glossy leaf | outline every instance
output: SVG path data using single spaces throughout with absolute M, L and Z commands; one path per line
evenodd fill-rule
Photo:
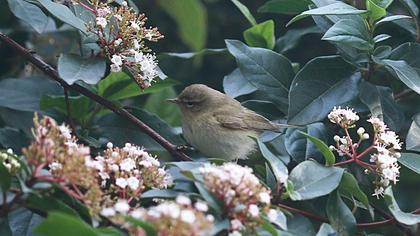
M 55 212 L 49 212 L 48 217 L 35 228 L 34 232 L 41 235 L 50 236 L 54 236 L 58 235 L 67 236 L 81 235 L 88 236 L 96 236 L 100 235 L 95 231 L 95 229 L 88 225 L 79 218 L 69 215 L 63 213 Z
M 10 187 L 11 186 L 12 176 L 11 176 L 9 171 L 8 170 L 4 165 L 3 162 L 0 162 L 0 188 L 2 192 L 6 192 Z
M 294 79 L 290 88 L 289 99 L 288 123 L 299 125 L 303 125 L 322 120 L 331 111 L 333 107 L 349 101 L 353 99 L 357 96 L 357 86 L 361 76 L 359 72 L 356 72 L 354 67 L 346 62 L 341 57 L 335 56 L 329 56 L 325 57 L 318 57 L 307 63 L 298 73 Z
M 318 149 L 319 150 L 320 150 L 324 157 L 325 158 L 326 166 L 331 166 L 335 164 L 335 156 L 333 153 L 325 143 L 321 140 L 316 137 L 313 136 L 303 132 L 299 132 L 302 134 L 307 137 L 310 141 L 314 143 Z
M 347 19 L 343 19 L 334 24 L 324 35 L 322 39 L 324 40 L 331 41 L 336 43 L 343 44 L 362 50 L 368 50 L 373 48 L 373 45 L 370 43 L 369 34 L 365 23 L 361 17 L 354 17 Z
M 298 14 L 308 9 L 308 5 L 310 5 L 312 1 L 308 0 L 272 0 L 268 1 L 258 9 L 258 12 L 265 13 L 271 13 L 284 14 L 291 15 Z
M 404 61 L 409 65 L 416 70 L 418 75 L 420 75 L 420 57 L 417 56 L 420 54 L 420 44 L 416 43 L 409 42 L 401 45 L 394 49 L 389 57 L 389 59 L 394 60 L 402 60 Z
M 365 193 L 361 190 L 355 177 L 350 173 L 346 171 L 345 171 L 343 175 L 338 189 L 340 193 L 344 195 L 349 197 L 353 196 L 361 202 L 363 203 L 365 207 L 369 208 L 369 203 L 368 198 Z
M 414 68 L 409 65 L 406 61 L 398 60 L 399 61 L 390 60 L 386 59 L 381 61 L 387 66 L 387 69 L 397 76 L 398 79 L 400 80 L 411 89 L 417 93 L 420 94 L 420 76 Z
M 246 18 L 252 26 L 256 25 L 257 23 L 255 19 L 246 6 L 239 1 L 237 0 L 231 0 L 234 4 L 241 12 Z
M 400 158 L 398 160 L 401 164 L 419 174 L 420 174 L 420 156 L 419 154 L 411 153 L 402 153 Z
M 316 235 L 317 236 L 333 236 L 337 235 L 337 232 L 333 229 L 331 225 L 327 223 L 322 223 L 322 224 L 319 229 Z
M 261 152 L 263 156 L 267 161 L 269 163 L 275 177 L 276 177 L 277 183 L 283 183 L 287 180 L 288 176 L 288 170 L 284 163 L 269 150 L 266 145 L 259 140 L 257 140 L 258 145 Z
M 403 212 L 400 208 L 397 202 L 394 197 L 394 196 L 391 185 L 385 191 L 384 199 L 388 207 L 388 208 L 397 221 L 406 225 L 415 225 L 420 223 L 420 215 L 409 213 Z
M 86 34 L 86 27 L 85 23 L 81 19 L 77 17 L 71 12 L 69 8 L 62 4 L 57 3 L 50 0 L 38 0 L 39 3 L 44 7 L 53 15 L 63 22 L 68 24 L 78 29 L 84 33 Z
M 300 29 L 292 29 L 288 30 L 285 34 L 278 39 L 276 43 L 276 51 L 281 52 L 279 53 L 284 53 L 293 49 L 297 47 L 301 39 L 305 36 L 311 34 L 317 34 L 321 33 L 321 30 L 316 26 L 311 26 L 311 27 Z
M 92 108 L 92 104 L 90 99 L 85 96 L 69 96 L 69 100 L 71 115 L 71 117 L 81 123 L 85 121 L 85 120 L 90 114 Z M 67 115 L 67 108 L 65 98 L 64 96 L 43 96 L 40 101 L 40 106 L 42 110 L 54 108 L 55 109 L 63 114 Z
M 242 74 L 240 70 L 237 68 L 229 74 L 224 77 L 223 82 L 223 86 L 225 94 L 235 98 L 236 97 L 243 95 L 249 94 L 256 91 L 258 89 L 250 83 Z
M 299 20 L 311 15 L 314 16 L 335 15 L 360 15 L 367 12 L 366 10 L 360 10 L 342 2 L 334 2 L 334 3 L 320 7 L 313 9 L 308 10 L 301 13 L 290 20 L 287 25 L 289 25 Z
M 77 81 L 82 81 L 88 84 L 95 84 L 104 76 L 106 68 L 106 64 L 104 60 L 99 58 L 83 58 L 77 55 L 71 54 L 61 54 L 58 61 L 58 70 L 60 77 L 64 80 L 69 84 L 72 84 Z
M 329 194 L 337 188 L 339 184 L 344 171 L 344 169 L 335 167 L 326 167 L 319 164 L 314 161 L 304 161 L 295 167 L 291 172 L 289 176 L 289 179 L 293 184 L 294 187 L 293 194 L 289 195 L 292 200 L 304 200 L 311 199 Z
M 394 1 L 392 0 L 367 0 L 366 3 L 367 10 L 369 11 L 369 15 L 374 21 L 383 17 L 387 14 L 386 8 Z
M 406 148 L 409 150 L 415 151 L 419 151 L 420 153 L 420 142 L 419 144 L 420 136 L 420 114 L 417 114 L 413 119 L 413 121 L 409 129 L 406 140 Z
M 48 18 L 39 7 L 24 0 L 8 0 L 9 7 L 15 16 L 22 20 L 29 25 L 38 33 L 42 33 L 47 29 L 49 20 L 48 19 Z
M 0 145 L 5 148 L 11 148 L 14 150 L 19 152 L 22 148 L 27 146 L 28 144 L 29 146 L 29 141 L 28 137 L 24 133 L 19 130 L 14 128 L 4 127 L 5 128 L 0 128 Z
M 290 84 L 294 74 L 293 69 L 289 60 L 283 56 L 270 50 L 261 48 L 255 48 L 249 47 L 237 40 L 225 40 L 226 44 L 230 53 L 235 57 L 239 68 L 243 76 L 254 86 L 260 91 L 266 93 L 268 99 L 281 109 L 287 106 L 287 96 Z
M 10 228 L 13 233 L 13 235 L 28 236 L 32 236 L 33 234 L 32 232 L 35 227 L 41 222 L 43 218 L 39 215 L 30 211 L 30 210 L 23 208 L 19 208 L 9 213 L 8 219 Z
M 326 210 L 328 218 L 332 227 L 336 230 L 338 235 L 347 236 L 351 236 L 355 234 L 357 230 L 356 224 L 356 220 L 351 211 L 346 205 L 341 198 L 338 191 L 335 191 L 329 196 Z
M 274 33 L 275 29 L 274 22 L 273 20 L 269 20 L 264 22 L 263 22 L 256 25 L 248 29 L 243 33 L 245 41 L 249 46 L 254 47 L 259 47 L 264 48 L 273 49 L 275 45 L 275 35 Z
M 392 16 L 385 17 L 377 22 L 376 23 L 375 25 L 378 26 L 386 22 L 391 22 L 403 19 L 408 19 L 412 18 L 410 16 L 402 15 L 390 15 Z
M 145 232 L 147 236 L 156 236 L 157 234 L 157 233 L 153 226 L 150 224 L 144 221 L 131 217 L 127 217 L 127 221 L 138 227 L 142 228 Z

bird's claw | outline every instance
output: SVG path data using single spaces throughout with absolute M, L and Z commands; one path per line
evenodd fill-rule
M 194 148 L 188 145 L 180 145 L 176 146 L 176 149 L 179 151 L 190 151 L 194 150 Z

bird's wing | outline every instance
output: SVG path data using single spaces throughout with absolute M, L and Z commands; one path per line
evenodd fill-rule
M 232 129 L 252 130 L 256 131 L 273 130 L 277 130 L 281 127 L 271 122 L 264 117 L 250 110 L 246 109 L 242 109 L 242 111 L 234 114 L 228 114 L 228 112 L 219 111 L 214 113 L 215 118 L 219 122 L 221 126 Z

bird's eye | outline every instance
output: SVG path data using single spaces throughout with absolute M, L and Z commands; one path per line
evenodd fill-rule
M 192 108 L 194 105 L 195 104 L 191 102 L 187 102 L 186 105 L 187 108 Z

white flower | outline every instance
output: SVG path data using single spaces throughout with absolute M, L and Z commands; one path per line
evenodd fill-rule
M 55 161 L 51 163 L 47 166 L 52 170 L 54 170 L 52 171 L 62 169 L 62 164 L 58 162 Z
M 181 220 L 185 222 L 190 224 L 194 223 L 194 222 L 196 219 L 194 212 L 191 210 L 182 210 L 181 213 Z
M 348 108 L 343 109 L 340 107 L 334 107 L 333 109 L 328 115 L 329 120 L 333 123 L 339 124 L 340 126 L 344 127 L 348 127 L 352 126 L 355 122 L 359 120 L 359 116 L 352 110 L 354 109 Z
M 59 128 L 61 134 L 64 138 L 68 140 L 71 139 L 71 133 L 70 129 L 65 125 L 63 124 L 57 127 Z
M 380 187 L 375 188 L 374 193 L 373 192 L 372 196 L 376 196 L 379 200 L 379 197 L 384 195 L 384 188 L 382 186 L 378 186 Z
M 121 213 L 125 213 L 129 211 L 130 209 L 130 207 L 126 200 L 119 200 L 114 206 L 115 210 Z
M 259 199 L 262 203 L 269 204 L 271 199 L 270 194 L 266 192 L 263 192 L 259 193 Z
M 121 66 L 119 66 L 115 64 L 111 64 L 110 67 L 111 72 L 116 72 L 114 73 L 121 71 Z
M 234 219 L 230 221 L 231 227 L 232 229 L 236 230 L 240 230 L 244 228 L 244 226 L 241 221 L 237 219 Z
M 387 127 L 382 120 L 376 117 L 372 117 L 366 121 L 368 121 L 368 122 L 372 124 L 373 127 L 375 132 L 380 133 L 385 132 L 386 129 L 387 131 Z
M 378 139 L 379 137 L 379 142 L 380 142 L 388 146 L 391 146 L 393 149 L 400 150 L 401 148 L 400 140 L 399 139 L 395 132 L 391 131 L 385 131 L 387 132 L 380 133 Z
M 139 186 L 140 181 L 137 178 L 133 177 L 129 177 L 127 180 L 128 185 L 130 189 L 135 190 L 137 190 Z
M 8 154 L 13 154 L 14 153 L 13 150 L 14 149 L 8 148 L 7 151 Z
M 269 221 L 274 222 L 277 220 L 278 214 L 276 210 L 272 209 L 270 209 L 267 214 L 267 216 L 269 220 Z
M 138 50 L 140 48 L 140 44 L 139 44 L 138 40 L 134 39 L 133 41 L 133 45 L 134 49 Z
M 113 55 L 111 59 L 111 62 L 114 64 L 118 66 L 122 66 L 123 64 L 122 57 L 118 55 Z
M 131 171 L 131 170 L 136 168 L 136 164 L 134 160 L 130 158 L 127 158 L 122 161 L 121 160 L 120 166 L 121 170 L 127 171 Z
M 128 6 L 127 1 L 122 1 L 121 4 L 123 6 L 127 6 L 127 4 Z
M 204 202 L 196 202 L 195 204 L 195 208 L 199 211 L 205 212 L 208 211 L 208 205 Z
M 179 217 L 181 213 L 180 207 L 178 205 L 173 203 L 168 203 L 166 207 L 169 213 L 168 215 L 173 218 L 174 218 L 174 219 Z
M 176 197 L 176 201 L 178 204 L 185 205 L 191 205 L 191 200 L 187 197 L 183 195 L 179 195 Z
M 110 11 L 109 7 L 101 7 L 103 8 L 98 8 L 97 11 L 97 15 L 100 17 L 104 17 L 112 12 Z
M 136 31 L 140 30 L 140 28 L 139 24 L 136 24 L 138 23 L 134 21 L 130 21 L 131 25 L 130 23 L 130 28 L 131 26 L 134 30 L 138 30 Z
M 143 54 L 144 53 L 135 51 L 134 54 L 134 58 L 136 63 L 138 63 L 142 61 L 143 59 Z
M 369 137 L 370 137 L 368 133 L 364 133 L 362 136 L 363 139 L 369 139 Z
M 126 179 L 124 178 L 117 178 L 115 184 L 120 187 L 123 188 L 125 188 L 128 184 Z
M 106 18 L 102 17 L 97 17 L 96 20 L 96 24 L 102 27 L 103 28 L 105 28 L 107 26 L 107 22 Z
M 108 142 L 106 146 L 107 146 L 108 149 L 112 149 L 113 147 L 113 143 L 112 142 Z
M 123 39 L 119 38 L 115 40 L 114 43 L 115 46 L 119 46 L 122 42 L 122 40 Z
M 232 232 L 231 232 L 227 235 L 230 236 L 242 236 L 242 234 L 238 231 L 234 231 Z
M 248 213 L 253 217 L 257 217 L 259 214 L 259 209 L 257 205 L 253 204 L 251 204 L 250 206 L 249 204 Z
M 115 209 L 110 207 L 109 208 L 105 208 L 101 210 L 100 214 L 106 217 L 114 216 L 116 213 Z
M 113 158 L 115 158 L 119 157 L 119 153 L 115 151 L 114 150 L 111 154 L 112 159 Z
M 134 218 L 139 219 L 143 217 L 144 215 L 144 211 L 140 209 L 136 209 L 132 211 L 131 210 L 130 215 Z
M 357 130 L 357 134 L 361 136 L 365 133 L 365 129 L 363 127 L 359 127 Z
M 118 14 L 115 14 L 114 16 L 118 21 L 122 21 L 122 16 Z

